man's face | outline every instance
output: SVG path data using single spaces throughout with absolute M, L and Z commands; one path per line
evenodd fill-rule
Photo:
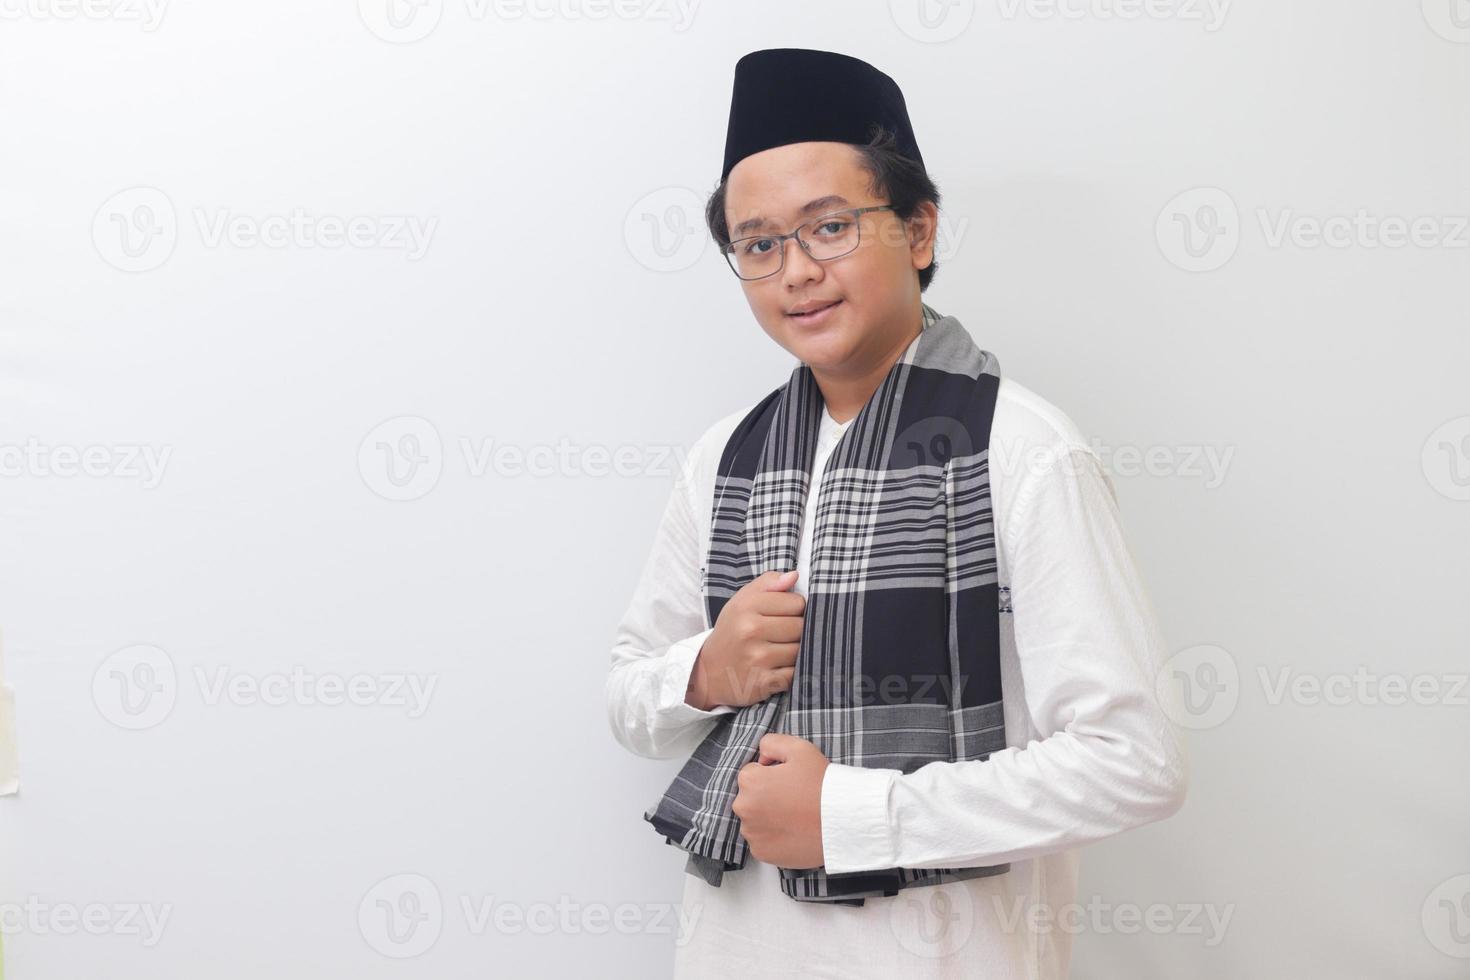
M 861 214 L 861 243 L 852 253 L 826 261 L 816 262 L 793 239 L 784 242 L 785 260 L 780 273 L 741 283 L 752 312 L 769 337 L 804 363 L 834 375 L 860 375 L 892 352 L 897 342 L 917 328 L 919 289 L 916 271 L 931 262 L 937 211 L 928 203 L 907 225 L 890 210 Z M 729 173 L 726 190 L 726 220 L 733 240 L 763 233 L 788 233 L 811 219 L 836 210 L 889 203 L 873 194 L 855 147 L 839 142 L 802 142 L 768 149 L 742 159 Z M 794 308 L 815 303 L 836 305 L 812 320 L 791 314 Z M 765 225 L 739 228 L 743 222 L 764 219 Z M 819 202 L 813 211 L 804 210 L 813 202 Z

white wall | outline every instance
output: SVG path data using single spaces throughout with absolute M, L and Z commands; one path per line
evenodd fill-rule
M 732 64 L 746 50 L 783 45 L 835 48 L 873 61 L 901 81 L 925 157 L 944 192 L 946 255 L 928 301 L 960 317 L 1011 374 L 1063 408 L 1104 447 L 1180 673 L 1219 688 L 1191 723 L 1192 791 L 1180 815 L 1087 850 L 1080 900 L 1099 910 L 1077 939 L 1074 978 L 1461 977 L 1470 953 L 1470 794 L 1464 598 L 1470 575 L 1470 341 L 1464 296 L 1470 260 L 1470 7 L 1462 0 L 1403 2 L 959 0 L 921 23 L 914 3 L 572 4 L 432 0 L 396 28 L 380 3 L 5 0 L 0 46 L 0 446 L 0 618 L 19 747 L 20 794 L 0 799 L 0 890 L 10 977 L 146 977 L 668 975 L 683 863 L 640 818 L 677 766 L 629 757 L 609 737 L 602 696 L 610 638 L 649 546 L 677 456 L 711 421 L 779 385 L 792 362 L 762 334 L 700 227 L 699 206 L 719 175 Z M 296 665 L 319 678 L 365 678 L 371 705 L 266 704 L 213 686 L 288 677 Z M 445 906 L 402 961 L 374 903 L 422 885 L 424 875 Z M 573 926 L 544 934 L 476 919 L 489 900 L 525 912 L 561 901 Z M 482 449 L 566 447 L 569 461 L 540 476 L 483 467 Z M 397 488 L 375 443 L 417 436 L 426 464 Z M 296 212 L 308 231 L 275 247 L 244 237 Z M 421 712 L 387 687 L 406 674 L 433 685 Z M 600 448 L 632 453 L 624 475 L 586 475 Z M 626 903 L 634 932 L 595 934 L 597 913 Z M 1174 927 L 1129 932 L 1128 911 L 1155 907 Z M 355 218 L 359 244 L 330 247 L 331 223 Z M 119 219 L 159 229 L 128 254 Z M 1398 678 L 1431 703 L 1384 704 Z M 1341 247 L 1302 238 L 1333 217 Z M 1424 244 L 1382 244 L 1415 218 Z M 100 935 L 63 933 L 91 905 Z M 158 936 L 128 908 L 168 915 Z M 1230 916 L 1223 937 L 1191 912 Z M 1126 455 L 1154 450 L 1154 473 Z

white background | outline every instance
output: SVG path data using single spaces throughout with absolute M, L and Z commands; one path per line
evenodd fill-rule
M 1012 376 L 1063 408 L 1101 446 L 1175 658 L 1165 682 L 1194 684 L 1191 793 L 1179 815 L 1086 850 L 1074 978 L 1446 978 L 1470 970 L 1470 717 L 1464 599 L 1470 578 L 1470 345 L 1465 298 L 1470 264 L 1470 5 L 1461 0 L 1044 2 L 870 3 L 427 3 L 391 20 L 384 5 L 3 0 L 0 30 L 0 618 L 19 749 L 21 793 L 0 800 L 0 888 L 10 978 L 667 976 L 683 862 L 640 817 L 678 766 L 629 756 L 609 736 L 602 692 L 612 634 L 647 551 L 679 457 L 710 422 L 782 384 L 794 363 L 761 332 L 703 230 L 700 208 L 719 175 L 733 62 L 750 49 L 784 45 L 835 49 L 872 61 L 902 84 L 923 154 L 944 195 L 941 268 L 926 300 L 961 319 Z M 214 687 L 287 677 L 296 665 L 319 680 L 368 684 L 367 704 L 275 703 Z M 422 898 L 418 932 L 388 934 L 382 899 L 401 911 Z M 433 683 L 426 705 L 395 704 L 394 675 Z M 1152 930 L 1129 916 L 1157 907 L 1175 926 Z M 1432 694 L 1392 705 L 1393 678 Z M 258 241 L 296 213 L 301 236 Z M 357 218 L 355 244 L 335 244 L 333 225 Z M 133 906 L 168 918 L 151 938 Z M 502 446 L 551 464 L 529 473 Z M 1313 242 L 1313 221 L 1347 236 Z M 72 923 L 91 906 L 98 935 Z

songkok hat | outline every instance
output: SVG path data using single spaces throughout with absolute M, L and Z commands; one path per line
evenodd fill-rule
M 794 48 L 775 48 L 751 52 L 738 60 L 735 69 L 721 183 L 740 160 L 763 150 L 796 142 L 825 141 L 864 144 L 870 141 L 874 123 L 895 133 L 900 154 L 924 165 L 911 127 L 902 91 L 891 77 L 858 58 L 834 52 Z

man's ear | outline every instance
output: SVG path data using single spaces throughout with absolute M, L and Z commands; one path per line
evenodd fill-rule
M 916 262 L 915 269 L 923 270 L 934 263 L 937 247 L 938 209 L 932 201 L 924 201 L 919 204 L 914 215 L 908 219 L 911 252 Z M 927 251 L 927 260 L 921 265 L 916 263 L 924 258 Z

